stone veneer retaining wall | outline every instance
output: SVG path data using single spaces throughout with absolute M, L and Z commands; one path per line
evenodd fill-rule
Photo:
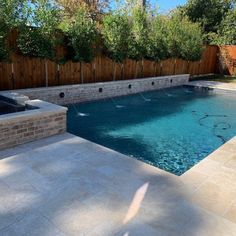
M 66 131 L 66 116 L 67 108 L 59 106 L 38 100 L 28 101 L 27 103 L 34 106 L 39 107 L 39 109 L 31 110 L 20 112 L 3 115 L 0 116 L 0 150 L 6 148 L 12 147 L 21 144 L 39 139 L 53 135 L 63 133 Z
M 62 105 L 83 102 L 111 97 L 126 95 L 147 91 L 160 89 L 175 86 L 179 86 L 185 84 L 189 81 L 189 77 L 188 73 L 183 75 L 167 76 L 150 78 L 118 81 L 88 84 L 71 85 L 50 87 L 46 88 L 25 89 L 21 90 L 16 90 L 17 93 L 23 94 L 27 96 L 31 99 L 38 99 L 53 103 Z

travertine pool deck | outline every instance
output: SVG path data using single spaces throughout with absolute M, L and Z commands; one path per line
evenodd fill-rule
M 0 235 L 21 236 L 21 235 L 40 236 L 84 235 L 99 236 L 121 235 L 126 236 L 170 236 L 174 235 L 181 236 L 236 236 L 236 138 L 231 140 L 197 165 L 180 177 L 175 176 L 159 169 L 67 133 L 27 144 L 0 152 Z
M 0 235 L 21 236 L 60 236 L 65 235 L 88 236 L 211 236 L 236 236 L 236 137 L 232 139 L 180 177 L 173 175 L 134 159 L 70 134 L 66 133 L 19 146 L 15 148 L 0 151 Z M 209 81 L 195 81 L 188 83 L 197 86 L 209 87 L 231 91 L 236 89 L 235 85 Z

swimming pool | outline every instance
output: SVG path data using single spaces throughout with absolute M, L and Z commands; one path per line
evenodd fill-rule
M 177 175 L 181 175 L 224 143 L 236 135 L 236 95 L 218 94 L 205 89 L 197 90 L 192 87 L 177 87 L 168 89 L 142 93 L 133 95 L 80 104 L 72 104 L 68 106 L 68 131 L 74 134 L 117 151 L 145 162 Z

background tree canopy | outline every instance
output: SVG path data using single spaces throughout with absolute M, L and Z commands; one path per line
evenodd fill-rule
M 233 20 L 232 15 L 235 10 L 235 0 L 189 0 L 185 5 L 178 8 L 179 13 L 183 16 L 187 16 L 192 22 L 196 22 L 200 24 L 204 33 L 205 43 L 214 43 L 218 41 L 217 39 L 219 36 L 221 30 L 222 33 L 222 27 L 224 27 L 223 22 L 227 25 L 231 24 L 234 22 L 228 23 Z M 228 35 L 227 37 L 233 37 L 229 35 Z M 224 21 L 228 21 L 227 23 Z
M 115 6 L 114 1 L 106 0 L 98 0 L 94 1 L 88 0 L 0 0 L 0 60 L 5 60 L 12 49 L 8 47 L 7 40 L 8 34 L 14 29 L 18 29 L 19 32 L 17 41 L 18 51 L 25 55 L 37 57 L 48 58 L 56 60 L 55 52 L 58 44 L 60 44 L 70 52 L 67 58 L 76 61 L 85 61 L 87 62 L 92 60 L 98 48 L 103 48 L 107 55 L 115 61 L 121 62 L 127 57 L 135 60 L 150 59 L 156 61 L 171 57 L 181 58 L 187 60 L 198 60 L 201 56 L 203 44 L 236 44 L 236 30 L 235 23 L 236 21 L 235 0 L 190 0 L 184 5 L 165 15 L 161 14 L 149 5 L 147 1 L 139 0 L 115 1 L 118 2 Z

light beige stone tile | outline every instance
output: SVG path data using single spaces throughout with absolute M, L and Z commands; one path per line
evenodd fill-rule
M 97 215 L 89 209 L 85 205 L 76 203 L 78 204 L 73 204 L 69 207 L 65 208 L 63 208 L 63 211 L 59 212 L 53 216 L 50 217 L 50 220 L 52 220 L 53 224 L 57 227 L 64 233 L 67 235 L 75 235 L 73 236 L 82 235 L 88 235 L 88 232 L 92 229 L 93 229 L 97 226 L 102 222 L 101 216 Z
M 234 153 L 236 153 L 236 144 L 234 140 L 231 140 L 229 141 L 221 147 L 221 150 L 224 151 Z
M 165 236 L 163 235 L 173 236 L 178 235 L 178 232 L 174 232 L 170 230 L 166 230 L 160 227 L 161 228 L 154 228 L 149 225 L 146 224 L 141 221 L 134 221 L 136 222 L 132 222 L 126 225 L 121 225 L 119 231 L 112 235 L 117 236 L 131 236 L 133 235 L 138 236 L 142 236 L 146 235 L 151 236 Z
M 234 155 L 234 153 L 229 151 L 224 150 L 221 148 L 219 148 L 207 157 L 208 158 L 212 160 L 217 162 L 224 163 L 231 159 Z
M 225 162 L 224 165 L 224 166 L 229 168 L 235 170 L 236 173 L 236 153 L 235 153 L 228 159 L 229 160 Z
M 203 173 L 195 171 L 190 169 L 190 170 L 186 172 L 182 175 L 179 177 L 183 182 L 183 183 L 187 185 L 190 190 L 191 191 L 193 192 L 209 178 L 209 176 Z
M 39 215 L 35 213 L 31 214 L 29 214 L 20 220 L 16 222 L 0 232 L 2 236 L 35 236 L 50 236 L 54 235 L 61 236 L 66 236 L 48 220 L 46 218 Z
M 221 186 L 222 187 L 230 189 L 236 189 L 236 169 L 229 168 L 222 166 L 218 172 L 217 172 L 209 178 L 210 181 L 216 184 Z
M 195 215 L 189 215 L 190 221 L 183 226 L 182 229 L 178 235 L 185 236 L 190 236 L 188 235 L 195 236 L 236 236 L 236 224 L 233 223 L 223 218 L 203 209 L 199 208 L 198 209 L 198 213 Z
M 220 169 L 221 165 L 221 163 L 211 160 L 207 158 L 205 158 L 205 159 L 193 167 L 190 171 L 195 171 L 199 173 L 201 173 L 205 175 L 210 176 L 214 174 Z
M 216 183 L 213 180 L 209 181 L 211 180 L 207 181 L 202 185 L 192 195 L 191 200 L 193 203 L 198 205 L 217 214 L 222 215 L 224 215 L 225 212 L 232 203 L 232 202 L 236 195 L 236 189 L 231 187 L 233 186 L 227 184 L 223 185 Z
M 225 218 L 231 221 L 236 224 L 236 202 L 232 204 L 227 211 L 224 216 Z

